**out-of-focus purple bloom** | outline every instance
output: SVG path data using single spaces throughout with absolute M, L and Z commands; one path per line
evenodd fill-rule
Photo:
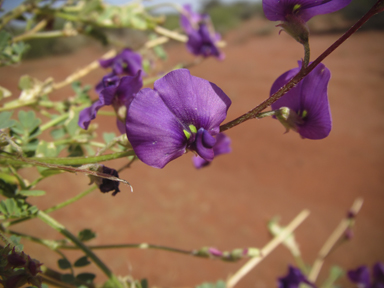
M 117 75 L 126 75 L 133 76 L 137 74 L 139 70 L 142 70 L 142 59 L 141 55 L 135 52 L 128 48 L 124 48 L 119 54 L 112 58 L 106 59 L 100 59 L 98 64 L 104 68 L 112 68 L 112 74 Z
M 231 102 L 227 95 L 216 85 L 208 81 L 191 75 L 187 69 L 178 69 L 169 73 L 154 83 L 154 89 L 145 88 L 136 94 L 129 107 L 126 120 L 126 128 L 127 136 L 138 158 L 148 165 L 158 168 L 162 168 L 169 162 L 190 150 L 195 152 L 207 161 L 212 161 L 214 157 L 213 148 L 216 142 L 215 136 L 220 132 L 220 123 L 226 118 L 226 114 Z
M 308 281 L 306 277 L 302 273 L 299 269 L 292 266 L 289 266 L 289 270 L 287 275 L 284 277 L 278 278 L 278 288 L 298 288 L 301 283 L 304 283 L 312 287 L 316 288 L 316 286 L 312 283 Z
M 216 142 L 214 146 L 213 147 L 214 157 L 215 157 L 222 154 L 230 153 L 231 149 L 230 145 L 231 141 L 230 138 L 223 133 L 221 133 L 216 136 Z M 199 156 L 193 156 L 193 158 L 192 158 L 194 166 L 198 169 L 205 167 L 211 163 Z
M 98 110 L 102 107 L 108 105 L 112 105 L 117 113 L 117 121 L 120 132 L 125 133 L 124 123 L 125 121 L 126 108 L 129 104 L 133 97 L 142 87 L 141 70 L 139 70 L 135 76 L 125 76 L 121 78 L 117 76 L 107 76 L 102 79 L 103 87 L 100 91 L 99 96 L 99 100 L 93 103 L 91 106 L 84 109 L 80 112 L 78 125 L 84 129 L 88 129 L 91 120 L 95 119 Z
M 306 26 L 306 22 L 313 17 L 317 15 L 335 12 L 343 8 L 349 4 L 352 0 L 262 0 L 263 8 L 266 18 L 272 21 L 283 21 L 283 24 L 279 25 L 288 33 L 292 35 L 295 39 L 301 43 L 308 42 L 308 29 Z
M 359 267 L 355 270 L 350 270 L 347 274 L 349 279 L 354 283 L 360 288 L 384 288 L 384 267 L 383 263 L 379 262 L 378 262 L 373 266 L 372 273 L 373 278 L 371 283 L 369 270 L 367 266 L 361 266 Z
M 196 55 L 200 55 L 204 57 L 215 56 L 220 60 L 224 60 L 224 54 L 218 49 L 217 44 L 221 39 L 220 34 L 215 32 L 211 23 L 209 15 L 203 15 L 196 13 L 192 10 L 189 4 L 183 6 L 183 11 L 180 18 L 180 24 L 186 33 L 188 37 L 187 48 L 192 54 Z
M 285 119 L 285 123 L 282 122 L 287 128 L 287 130 L 291 129 L 299 133 L 303 138 L 314 139 L 322 139 L 328 136 L 332 127 L 332 122 L 327 92 L 327 88 L 330 77 L 330 71 L 321 63 L 312 71 L 299 83 L 271 106 L 274 111 L 283 107 L 289 107 L 289 116 Z M 300 71 L 302 63 L 299 60 L 299 67 L 288 71 L 283 74 L 276 80 L 272 86 L 270 96 L 279 90 L 278 89 L 285 85 L 290 79 Z M 283 120 L 278 117 L 280 121 Z

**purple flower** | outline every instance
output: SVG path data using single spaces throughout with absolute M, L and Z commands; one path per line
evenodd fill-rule
M 221 133 L 216 136 L 216 142 L 214 146 L 213 147 L 214 157 L 215 157 L 222 154 L 230 153 L 231 151 L 230 145 L 231 141 L 229 137 L 222 133 Z M 192 158 L 194 166 L 198 169 L 208 166 L 211 163 L 199 156 L 195 156 Z
M 107 68 L 112 67 L 112 75 L 126 75 L 133 76 L 137 74 L 139 70 L 142 70 L 142 58 L 140 54 L 133 52 L 130 48 L 125 48 L 119 54 L 112 58 L 106 59 L 99 59 L 99 63 L 103 68 Z
M 343 8 L 349 4 L 352 0 L 262 0 L 263 8 L 266 18 L 272 21 L 283 21 L 283 24 L 279 25 L 297 40 L 301 43 L 304 43 L 308 41 L 308 29 L 305 24 L 308 20 L 317 15 L 335 12 Z
M 156 168 L 162 168 L 169 162 L 190 150 L 195 152 L 206 161 L 212 161 L 214 157 L 213 148 L 216 142 L 215 136 L 220 132 L 220 123 L 226 118 L 226 114 L 231 102 L 227 95 L 216 85 L 208 81 L 191 75 L 187 69 L 178 69 L 169 73 L 154 83 L 154 89 L 144 88 L 133 99 L 127 112 L 126 125 L 127 136 L 138 158 L 145 163 Z
M 377 262 L 373 267 L 372 272 L 373 280 L 371 284 L 369 270 L 367 266 L 361 266 L 359 267 L 355 270 L 350 270 L 347 274 L 349 279 L 354 283 L 360 288 L 384 288 L 384 267 L 383 263 L 379 262 Z
M 125 119 L 126 109 L 133 97 L 142 87 L 141 71 L 139 70 L 135 76 L 125 76 L 120 79 L 118 76 L 108 76 L 104 77 L 102 83 L 103 87 L 100 91 L 98 100 L 89 107 L 85 108 L 80 112 L 78 125 L 84 129 L 88 129 L 91 120 L 95 119 L 98 110 L 102 107 L 108 105 L 112 105 L 117 113 L 117 124 L 121 133 L 125 133 L 125 129 L 124 125 Z
M 289 116 L 283 119 L 278 117 L 287 128 L 287 130 L 291 129 L 299 133 L 303 138 L 314 139 L 322 139 L 328 136 L 332 127 L 332 122 L 327 92 L 327 88 L 330 77 L 330 71 L 321 63 L 312 71 L 299 83 L 271 106 L 274 111 L 283 107 L 289 107 Z M 274 94 L 279 88 L 283 86 L 295 75 L 300 71 L 301 61 L 299 61 L 299 67 L 288 71 L 283 74 L 276 80 L 272 86 L 270 94 Z
M 220 52 L 217 46 L 217 42 L 221 40 L 221 35 L 215 32 L 211 23 L 209 15 L 203 15 L 193 12 L 189 4 L 183 6 L 183 12 L 180 18 L 180 24 L 184 30 L 188 34 L 187 48 L 192 54 L 196 55 L 200 55 L 204 57 L 215 56 L 220 60 L 224 60 L 224 54 Z
M 287 275 L 284 277 L 278 278 L 278 288 L 298 288 L 301 283 L 304 283 L 310 286 L 315 288 L 316 286 L 307 280 L 307 279 L 302 273 L 299 269 L 292 266 L 289 266 L 289 270 Z

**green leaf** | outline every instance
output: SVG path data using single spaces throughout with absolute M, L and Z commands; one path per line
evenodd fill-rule
M 38 144 L 36 150 L 35 156 L 38 157 L 52 157 L 52 158 L 57 156 L 57 150 L 55 145 L 52 141 L 48 143 L 43 140 L 41 140 Z
M 226 285 L 224 281 L 220 280 L 216 283 L 207 283 L 207 282 L 202 284 L 198 286 L 195 287 L 197 288 L 226 288 Z
M 12 242 L 12 243 L 15 247 L 21 251 L 23 250 L 23 245 L 20 243 L 21 237 L 15 236 L 16 235 L 11 235 L 9 238 L 10 242 Z
M 75 261 L 74 266 L 75 267 L 83 267 L 88 265 L 92 262 L 89 261 L 87 256 L 84 256 Z
M 143 279 L 141 279 L 140 282 L 141 288 L 149 288 L 148 284 L 148 280 L 145 278 Z
M 78 239 L 83 242 L 86 241 L 88 241 L 96 237 L 96 233 L 94 232 L 90 229 L 84 229 L 78 233 Z
M 34 85 L 34 81 L 32 77 L 28 75 L 24 75 L 20 77 L 19 81 L 18 86 L 20 90 L 27 90 L 33 88 Z
M 0 101 L 4 98 L 10 97 L 12 94 L 9 90 L 4 87 L 0 86 Z
M 9 118 L 11 117 L 13 113 L 8 111 L 5 111 L 0 113 L 0 129 L 3 129 L 11 127 L 16 124 L 16 121 Z
M 16 183 L 10 183 L 9 181 L 5 181 L 7 180 L 6 177 L 1 177 L 1 174 L 0 177 L 0 194 L 8 198 L 11 198 L 15 196 L 16 194 L 17 189 L 17 185 L 14 184 Z
M 53 138 L 53 139 L 57 140 L 64 137 L 66 134 L 66 132 L 64 128 L 59 128 L 57 129 L 52 130 L 51 129 L 50 134 Z
M 17 194 L 28 197 L 34 196 L 32 197 L 42 196 L 46 194 L 46 192 L 42 190 L 19 190 Z
M 66 283 L 71 284 L 73 284 L 75 281 L 75 277 L 71 274 L 64 274 L 62 275 L 61 276 L 61 280 Z
M 0 51 L 3 51 L 8 44 L 9 40 L 11 39 L 11 35 L 5 31 L 3 30 L 1 31 L 0 32 Z
M 79 126 L 78 125 L 79 115 L 79 111 L 70 110 L 68 119 L 64 122 L 65 127 L 67 131 L 70 136 L 74 136 L 76 133 L 76 132 L 80 130 Z
M 59 265 L 60 269 L 64 269 L 63 270 L 71 268 L 72 265 L 71 264 L 67 259 L 63 258 L 58 260 L 58 267 Z M 74 276 L 70 274 L 72 277 Z M 68 283 L 67 281 L 66 283 Z
M 81 281 L 88 282 L 86 283 L 91 282 L 95 279 L 96 275 L 92 273 L 81 273 L 77 275 L 76 278 L 77 279 Z
M 113 133 L 103 133 L 103 138 L 106 144 L 109 144 L 116 136 L 116 134 L 112 132 Z

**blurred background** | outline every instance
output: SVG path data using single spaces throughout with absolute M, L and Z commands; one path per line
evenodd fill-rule
M 51 214 L 74 233 L 86 228 L 96 231 L 98 236 L 90 244 L 150 243 L 184 249 L 197 249 L 207 245 L 223 250 L 250 247 L 263 247 L 271 238 L 266 224 L 273 216 L 280 216 L 282 224 L 287 224 L 303 209 L 308 208 L 312 215 L 295 231 L 305 262 L 312 264 L 325 240 L 346 215 L 356 197 L 364 198 L 363 208 L 357 217 L 352 239 L 337 247 L 327 259 L 319 277 L 319 284 L 326 279 L 331 266 L 338 265 L 347 270 L 384 260 L 384 30 L 384 18 L 382 14 L 373 18 L 323 62 L 333 73 L 329 86 L 329 96 L 333 120 L 333 129 L 329 137 L 320 141 L 303 140 L 294 132 L 284 133 L 285 129 L 274 119 L 251 120 L 226 132 L 232 139 L 232 153 L 218 157 L 209 167 L 199 170 L 193 167 L 190 153 L 170 163 L 162 170 L 152 168 L 138 161 L 120 175 L 134 186 L 134 193 L 124 186 L 116 197 L 95 192 L 72 205 Z M 268 97 L 270 88 L 275 79 L 284 72 L 297 66 L 297 61 L 303 57 L 303 48 L 284 32 L 280 34 L 276 24 L 265 20 L 260 1 L 211 1 L 191 1 L 196 9 L 210 14 L 215 27 L 222 35 L 227 44 L 223 50 L 226 55 L 226 60 L 208 59 L 190 69 L 193 75 L 209 80 L 221 87 L 232 100 L 228 115 L 228 121 L 248 111 Z M 116 274 L 148 279 L 150 287 L 193 287 L 205 281 L 215 282 L 234 273 L 245 262 L 230 263 L 190 257 L 162 251 L 131 249 L 96 251 Z M 111 47 L 89 37 L 78 36 L 64 39 L 32 40 L 24 62 L 16 66 L 0 68 L 0 85 L 8 88 L 16 98 L 19 94 L 18 83 L 20 76 L 27 74 L 42 80 L 52 76 L 57 82 L 102 56 Z M 351 4 L 337 13 L 315 17 L 309 21 L 312 61 L 316 58 L 374 4 L 372 0 L 353 0 Z M 295 262 L 287 249 L 280 246 L 239 283 L 237 287 L 276 287 L 276 279 L 286 274 L 289 265 Z M 82 175 L 60 174 L 40 183 L 38 189 L 49 191 L 45 197 L 35 198 L 31 202 L 41 209 L 45 209 L 72 197 L 88 188 L 89 179 Z M 178 63 L 187 63 L 195 61 L 183 44 L 173 42 L 166 45 L 167 59 L 156 64 L 164 72 Z M 99 31 L 124 46 L 138 48 L 146 39 L 141 32 L 126 30 Z M 61 239 L 61 234 L 35 219 L 13 227 L 14 230 L 46 238 Z M 52 268 L 58 269 L 56 256 L 43 246 L 24 241 L 25 252 Z M 96 116 L 100 132 L 118 132 L 113 117 Z M 99 69 L 81 79 L 82 84 L 96 85 L 107 71 Z M 74 95 L 70 86 L 52 93 L 52 99 L 65 99 Z M 169 14 L 164 26 L 170 29 L 178 29 L 178 14 Z M 117 160 L 106 164 L 117 168 L 125 164 L 125 160 Z M 7 9 L 18 1 L 5 0 L 2 7 Z M 80 253 L 68 250 L 69 259 L 77 259 Z M 106 278 L 93 266 L 99 283 Z M 343 287 L 354 287 L 344 279 L 339 284 Z M 113 4 L 123 4 L 127 1 L 109 0 Z M 153 13 L 171 13 L 173 9 L 162 10 Z M 160 0 L 147 3 L 153 5 L 165 2 Z M 64 25 L 63 21 L 57 20 L 54 25 Z M 91 97 L 97 98 L 96 92 L 91 90 Z M 21 29 L 15 22 L 12 29 Z M 37 174 L 25 176 L 33 179 Z M 181 4 L 188 1 L 172 1 Z

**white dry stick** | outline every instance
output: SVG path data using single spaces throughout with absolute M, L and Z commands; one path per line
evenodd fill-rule
M 309 210 L 303 210 L 300 214 L 296 216 L 292 222 L 287 226 L 277 235 L 265 246 L 260 250 L 260 255 L 252 258 L 244 265 L 232 276 L 227 280 L 226 284 L 226 288 L 232 288 L 247 274 L 259 263 L 269 254 L 290 235 L 308 216 L 310 214 Z
M 313 265 L 308 277 L 308 280 L 313 283 L 315 282 L 324 262 L 325 259 L 337 242 L 344 234 L 350 224 L 351 219 L 349 217 L 345 217 L 339 224 L 333 232 L 329 237 L 319 252 L 318 256 Z M 357 198 L 350 209 L 349 214 L 353 215 L 357 215 L 361 208 L 363 203 L 363 198 Z
M 68 76 L 64 81 L 57 83 L 53 84 L 53 89 L 59 89 L 73 82 L 74 81 L 79 79 L 91 72 L 93 70 L 97 69 L 100 65 L 98 60 L 95 60 L 89 64 L 85 67 Z M 104 59 L 113 58 L 116 54 L 116 50 L 112 49 L 105 54 L 100 58 Z

